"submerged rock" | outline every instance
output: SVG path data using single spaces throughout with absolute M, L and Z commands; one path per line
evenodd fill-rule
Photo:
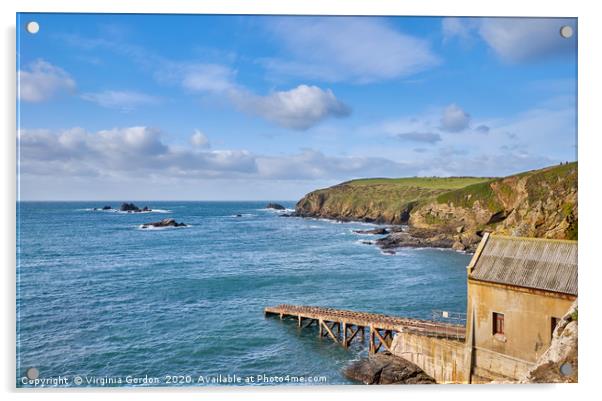
M 382 235 L 389 234 L 389 231 L 385 228 L 375 228 L 377 229 L 365 230 L 354 230 L 354 233 L 361 234 L 365 234 Z
M 268 203 L 266 206 L 267 209 L 283 210 L 287 209 L 285 207 L 277 203 Z
M 434 384 L 435 380 L 424 372 L 416 365 L 402 358 L 394 356 L 389 353 L 380 353 L 352 363 L 343 370 L 344 375 L 350 379 L 359 381 L 365 384 Z
M 180 223 L 175 220 L 176 219 L 171 218 L 167 218 L 157 222 L 146 223 L 141 226 L 142 229 L 152 228 L 171 227 L 185 227 L 188 226 L 184 223 Z

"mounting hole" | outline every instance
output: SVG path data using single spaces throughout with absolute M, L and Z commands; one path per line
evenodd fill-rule
M 31 21 L 26 24 L 26 28 L 27 32 L 31 34 L 35 34 L 39 32 L 40 27 L 38 22 L 34 21 Z
M 571 363 L 566 362 L 562 364 L 560 368 L 560 373 L 564 376 L 570 376 L 573 370 Z
M 571 26 L 567 25 L 560 27 L 560 34 L 563 38 L 567 39 L 573 36 L 573 29 Z
M 32 367 L 28 369 L 27 368 L 26 375 L 28 379 L 33 380 L 37 379 L 39 376 L 39 371 L 37 368 L 33 367 Z

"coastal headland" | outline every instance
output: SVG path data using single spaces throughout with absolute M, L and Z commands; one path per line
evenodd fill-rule
M 387 235 L 374 241 L 376 245 L 389 252 L 399 247 L 426 247 L 451 248 L 461 251 L 474 251 L 484 232 L 517 236 L 557 239 L 577 239 L 578 204 L 577 199 L 577 161 L 525 172 L 501 178 L 467 177 L 435 177 L 379 178 L 354 180 L 310 192 L 297 202 L 295 216 L 321 218 L 345 221 L 359 221 L 404 227 L 394 229 Z

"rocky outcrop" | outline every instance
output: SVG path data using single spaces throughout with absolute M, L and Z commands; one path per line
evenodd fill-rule
M 336 219 L 369 221 L 408 225 L 410 229 L 401 233 L 394 233 L 378 241 L 378 245 L 389 250 L 398 247 L 444 247 L 462 251 L 474 251 L 484 232 L 507 235 L 559 239 L 577 239 L 578 206 L 577 201 L 577 162 L 527 172 L 499 179 L 485 179 L 455 190 L 439 189 L 445 186 L 445 179 L 414 179 L 415 185 L 423 185 L 419 188 L 400 186 L 396 184 L 384 184 L 379 180 L 374 180 L 374 184 L 361 184 L 345 183 L 329 188 L 315 191 L 307 195 L 296 204 L 296 215 L 307 217 L 320 217 Z M 468 183 L 475 179 L 466 178 Z
M 266 204 L 266 209 L 284 210 L 286 209 L 283 205 L 276 203 L 271 203 L 273 202 Z
M 125 202 L 120 207 L 120 211 L 125 212 L 131 213 L 144 212 L 148 212 L 153 211 L 147 207 L 149 206 L 147 206 L 143 207 L 145 208 L 140 208 L 133 203 L 129 203 Z
M 445 236 L 457 250 L 474 250 L 484 231 L 504 235 L 560 239 L 577 239 L 577 220 L 578 216 L 577 199 L 577 163 L 572 163 L 529 172 L 468 187 L 443 194 L 419 206 L 412 211 L 409 223 L 414 229 L 423 229 L 436 230 L 438 236 Z
M 350 379 L 358 381 L 367 384 L 434 384 L 435 380 L 424 372 L 416 365 L 404 359 L 394 356 L 389 353 L 381 353 L 353 362 L 343 370 L 344 375 Z
M 576 383 L 578 380 L 578 331 L 577 308 L 577 300 L 568 312 L 557 325 L 554 331 L 550 347 L 539 359 L 535 365 L 526 375 L 521 381 L 521 383 Z
M 354 233 L 366 235 L 382 235 L 389 234 L 389 230 L 385 228 L 374 228 L 376 229 L 364 230 L 353 230 Z
M 157 222 L 146 223 L 141 225 L 140 228 L 144 229 L 153 228 L 179 227 L 186 227 L 188 226 L 184 223 L 180 223 L 175 220 L 176 219 L 171 218 L 167 218 Z
M 418 200 L 428 197 L 435 193 L 443 192 L 443 190 L 410 186 L 400 189 L 399 186 L 387 184 L 359 185 L 350 182 L 311 192 L 301 199 L 296 205 L 296 214 L 301 217 L 327 218 L 342 221 L 360 221 L 381 224 L 406 224 L 410 216 L 410 212 Z

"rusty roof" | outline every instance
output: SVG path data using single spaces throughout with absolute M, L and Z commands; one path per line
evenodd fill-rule
M 483 239 L 469 266 L 469 277 L 478 280 L 575 295 L 578 295 L 577 262 L 578 246 L 576 241 L 486 235 Z

